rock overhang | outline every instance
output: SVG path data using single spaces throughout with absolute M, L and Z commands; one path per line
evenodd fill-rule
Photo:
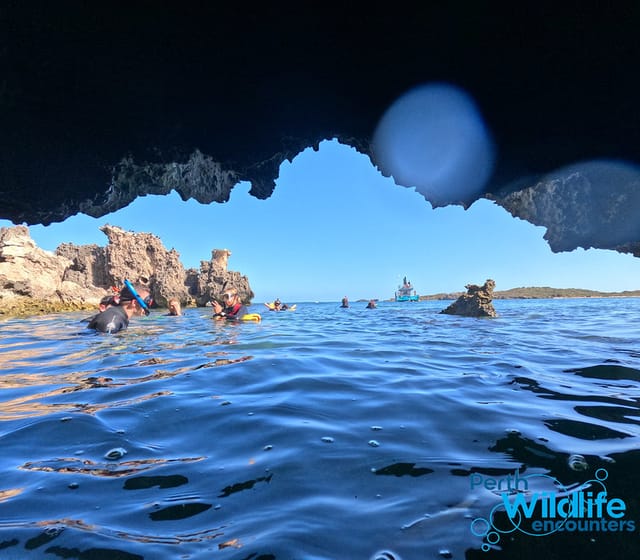
M 47 224 L 81 212 L 97 217 L 124 207 L 139 195 L 178 192 L 183 199 L 193 198 L 204 203 L 227 201 L 232 187 L 242 180 L 252 183 L 250 194 L 265 199 L 272 193 L 281 163 L 333 137 L 376 160 L 372 142 L 378 122 L 394 101 L 417 86 L 434 83 L 451 83 L 472 97 L 496 146 L 496 160 L 485 186 L 469 200 L 431 200 L 436 205 L 473 202 L 474 197 L 490 197 L 519 217 L 547 227 L 552 250 L 594 246 L 639 254 L 640 235 L 635 218 L 640 207 L 637 164 L 640 160 L 640 82 L 636 71 L 640 50 L 635 31 L 640 20 L 640 9 L 626 8 L 624 14 L 539 8 L 521 16 L 470 5 L 462 12 L 444 7 L 398 8 L 341 5 L 310 9 L 300 4 L 278 10 L 257 7 L 248 12 L 237 7 L 166 3 L 151 10 L 139 3 L 119 12 L 111 6 L 62 10 L 53 6 L 36 7 L 16 4 L 7 9 L 1 23 L 6 44 L 0 53 L 5 72 L 0 97 L 3 130 L 0 148 L 0 216 L 18 223 Z M 613 174 L 608 182 L 593 176 L 592 160 L 625 165 L 630 172 Z M 573 170 L 557 175 L 577 164 L 586 164 L 577 180 Z M 623 233 L 612 239 L 612 226 Z M 604 188 L 611 195 L 605 198 L 597 194 Z

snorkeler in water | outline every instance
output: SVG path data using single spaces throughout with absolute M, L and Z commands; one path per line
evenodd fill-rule
M 168 315 L 173 316 L 179 316 L 182 314 L 180 301 L 176 298 L 172 298 L 168 300 Z
M 105 333 L 115 333 L 128 327 L 130 318 L 135 315 L 148 315 L 150 311 L 149 308 L 153 301 L 148 290 L 145 286 L 141 285 L 135 287 L 127 280 L 125 280 L 125 287 L 120 291 L 119 300 L 117 304 L 112 305 L 92 318 L 86 328 Z
M 238 320 L 248 314 L 248 308 L 241 302 L 236 289 L 231 289 L 223 294 L 224 307 L 217 301 L 213 301 L 214 318 L 221 318 L 229 320 Z

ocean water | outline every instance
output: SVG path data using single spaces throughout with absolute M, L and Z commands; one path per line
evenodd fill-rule
M 253 306 L 264 317 L 262 323 L 226 324 L 210 320 L 211 309 L 187 309 L 182 317 L 170 317 L 157 310 L 148 318 L 134 318 L 128 330 L 113 336 L 86 331 L 78 313 L 0 320 L 0 558 L 101 559 L 331 559 L 400 560 L 454 558 L 633 558 L 640 550 L 640 299 L 495 300 L 498 319 L 475 319 L 438 314 L 450 302 L 382 303 L 368 311 L 362 301 L 342 310 L 337 303 L 298 303 L 296 311 L 279 313 Z M 560 519 L 537 507 L 529 520 L 507 513 L 505 499 L 523 497 L 527 503 L 580 495 L 582 513 Z M 566 525 L 542 535 L 529 527 L 533 521 L 565 520 Z

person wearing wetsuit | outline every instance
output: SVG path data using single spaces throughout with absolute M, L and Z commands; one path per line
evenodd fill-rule
M 224 308 L 218 301 L 213 301 L 214 318 L 220 318 L 230 320 L 238 320 L 243 316 L 248 314 L 248 308 L 241 302 L 236 289 L 231 289 L 223 294 L 222 298 L 225 304 Z
M 136 286 L 133 291 L 126 286 L 120 291 L 119 302 L 94 316 L 90 321 L 87 328 L 106 333 L 116 333 L 128 327 L 130 318 L 134 315 L 140 315 L 145 314 L 148 310 L 148 306 L 146 302 L 150 300 L 148 289 L 143 286 Z M 140 300 L 144 303 L 144 307 L 139 301 Z
M 101 312 L 112 306 L 117 304 L 119 300 L 119 295 L 113 295 L 109 296 L 106 296 L 102 298 L 99 304 L 99 312 Z

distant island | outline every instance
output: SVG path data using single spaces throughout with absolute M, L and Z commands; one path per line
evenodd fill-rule
M 502 291 L 497 291 L 493 292 L 493 299 L 543 299 L 566 298 L 602 298 L 625 297 L 640 297 L 640 290 L 616 292 L 603 292 L 591 290 L 575 288 L 528 287 L 520 287 Z M 453 293 L 442 293 L 420 296 L 420 301 L 435 300 L 449 300 L 456 299 L 461 296 L 464 292 L 455 292 Z

